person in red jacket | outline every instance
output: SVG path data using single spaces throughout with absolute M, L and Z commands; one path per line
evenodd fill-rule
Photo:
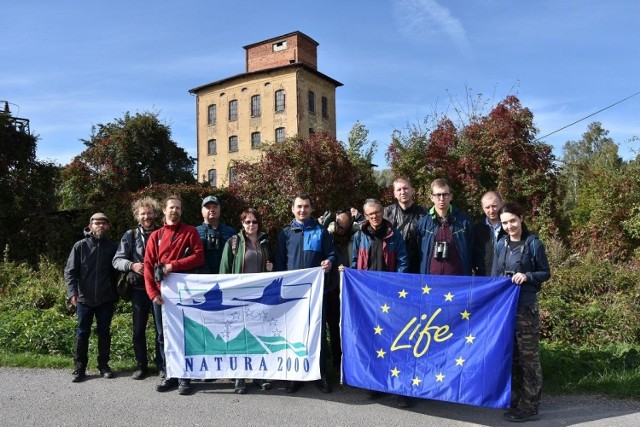
M 196 228 L 181 222 L 182 206 L 182 199 L 176 195 L 171 195 L 163 201 L 163 211 L 165 219 L 164 226 L 152 233 L 147 244 L 144 261 L 144 274 L 146 291 L 153 304 L 156 326 L 158 333 L 158 343 L 161 350 L 163 369 L 166 373 L 166 361 L 164 351 L 164 341 L 162 319 L 162 306 L 164 302 L 160 291 L 161 280 L 172 272 L 179 272 L 186 273 L 203 265 L 205 261 L 202 241 Z M 177 386 L 179 394 L 184 395 L 190 394 L 192 390 L 189 379 L 179 379 L 166 377 L 155 387 L 158 392 L 167 391 Z

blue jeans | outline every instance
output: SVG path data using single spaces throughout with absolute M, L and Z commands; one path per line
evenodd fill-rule
M 155 320 L 155 312 L 152 311 L 152 303 L 147 294 L 145 289 L 134 288 L 131 297 L 132 307 L 133 337 L 133 345 L 135 357 L 138 368 L 145 369 L 148 367 L 148 358 L 146 334 L 147 325 L 149 318 L 149 314 L 152 313 Z M 159 370 L 163 366 L 158 343 L 158 332 L 154 319 L 155 339 L 155 351 L 154 362 Z
M 76 344 L 74 354 L 74 363 L 76 369 L 86 369 L 88 361 L 88 353 L 89 339 L 94 316 L 96 320 L 96 328 L 98 339 L 98 369 L 106 368 L 110 359 L 110 351 L 111 337 L 110 328 L 115 308 L 114 302 L 108 302 L 95 306 L 91 306 L 78 302 L 76 306 L 77 319 L 76 338 Z

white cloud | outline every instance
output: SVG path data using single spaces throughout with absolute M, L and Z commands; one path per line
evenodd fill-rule
M 433 39 L 443 34 L 453 41 L 462 52 L 467 53 L 470 49 L 465 30 L 460 20 L 454 17 L 450 11 L 435 0 L 397 0 L 394 2 L 396 19 L 400 32 L 413 40 L 420 39 Z

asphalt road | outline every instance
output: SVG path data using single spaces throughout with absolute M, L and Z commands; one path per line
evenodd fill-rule
M 286 394 L 282 383 L 270 391 L 263 391 L 250 387 L 247 395 L 234 395 L 232 384 L 227 381 L 208 383 L 194 382 L 194 393 L 190 396 L 179 396 L 176 391 L 161 393 L 154 391 L 158 377 L 150 377 L 142 381 L 135 381 L 129 378 L 130 373 L 119 373 L 115 379 L 98 378 L 96 371 L 89 371 L 87 381 L 78 384 L 72 383 L 70 371 L 47 369 L 0 368 L 0 426 L 207 426 L 214 425 L 237 426 L 423 426 L 458 426 L 481 425 L 497 426 L 514 425 L 502 419 L 502 410 L 490 409 L 421 399 L 410 409 L 400 409 L 395 406 L 395 400 L 391 395 L 372 402 L 367 400 L 363 391 L 345 386 L 336 386 L 332 394 L 323 394 L 310 383 L 294 395 Z M 527 425 L 548 426 L 640 426 L 640 401 L 611 399 L 593 396 L 545 396 L 541 408 L 541 420 Z

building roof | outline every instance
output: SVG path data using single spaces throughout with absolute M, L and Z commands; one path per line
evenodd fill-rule
M 202 85 L 189 90 L 189 93 L 196 94 L 201 90 L 224 84 L 243 77 L 250 76 L 257 76 L 261 74 L 266 74 L 278 70 L 283 70 L 289 68 L 300 68 L 328 81 L 332 83 L 336 87 L 344 86 L 342 83 L 302 63 L 296 63 L 292 64 L 288 64 L 283 66 L 259 70 L 252 72 L 238 74 L 227 78 Z M 274 38 L 274 40 L 282 38 L 282 36 Z
M 295 35 L 298 35 L 305 38 L 309 40 L 317 46 L 320 44 L 310 37 L 303 33 L 299 31 L 295 31 L 290 33 L 289 33 L 275 37 L 270 38 L 262 41 L 250 44 L 243 47 L 244 49 L 248 49 L 252 47 L 279 40 Z

